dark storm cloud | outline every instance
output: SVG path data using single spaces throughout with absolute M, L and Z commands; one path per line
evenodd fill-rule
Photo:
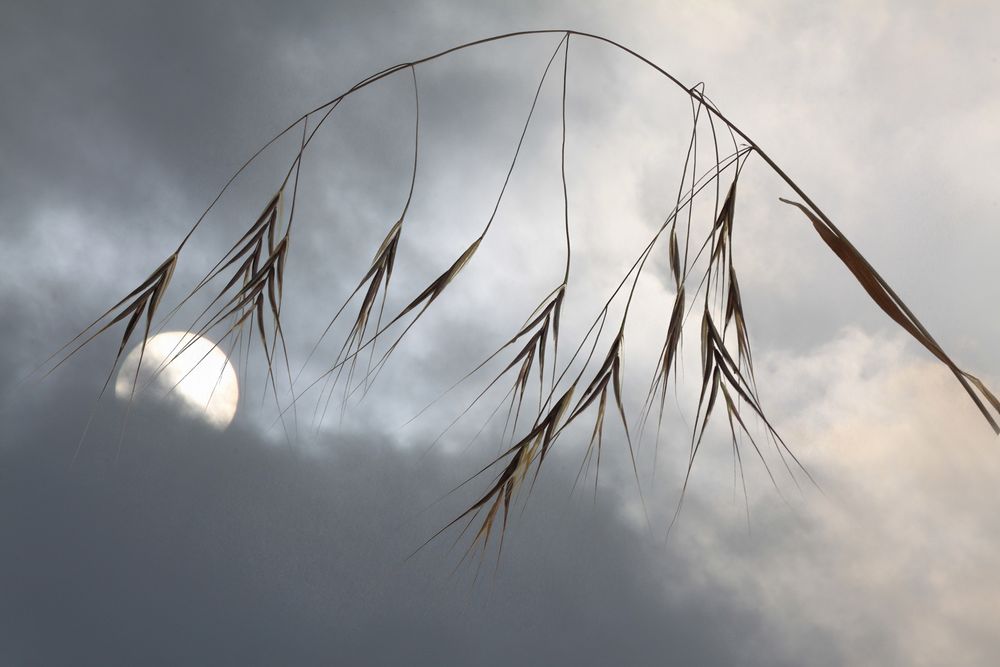
M 462 475 L 453 457 L 403 452 L 378 435 L 336 437 L 336 454 L 317 459 L 263 443 L 252 432 L 236 427 L 221 435 L 150 409 L 135 413 L 119 464 L 112 464 L 120 415 L 103 412 L 75 465 L 70 463 L 83 415 L 79 399 L 90 384 L 64 382 L 23 406 L 18 426 L 6 430 L 0 488 L 0 530 L 6 537 L 0 560 L 0 644 L 7 664 L 145 665 L 198 664 L 577 664 L 777 664 L 745 653 L 761 625 L 750 611 L 733 609 L 722 594 L 692 596 L 682 556 L 644 548 L 641 537 L 615 519 L 609 502 L 582 513 L 566 504 L 567 467 L 552 476 L 509 537 L 499 571 L 487 560 L 478 584 L 473 582 L 474 564 L 452 572 L 462 549 L 448 550 L 451 539 L 441 539 L 408 561 L 405 557 L 450 516 L 454 501 L 419 514 Z M 651 577 L 654 561 L 673 558 L 667 578 Z
M 549 84 L 501 215 L 492 246 L 413 333 L 402 358 L 380 379 L 379 392 L 309 452 L 275 445 L 247 412 L 222 436 L 145 406 L 131 415 L 121 460 L 114 464 L 122 406 L 106 398 L 75 466 L 72 453 L 114 349 L 110 338 L 41 384 L 11 384 L 161 261 L 237 165 L 276 130 L 375 70 L 476 37 L 524 28 L 569 26 L 617 37 L 692 81 L 704 78 L 717 98 L 830 211 L 930 318 L 943 343 L 995 376 L 999 311 L 978 306 L 996 295 L 989 267 L 999 227 L 975 223 L 997 204 L 989 194 L 996 144 L 989 86 L 935 68 L 975 61 L 992 46 L 985 22 L 909 8 L 893 21 L 885 9 L 746 11 L 722 4 L 694 8 L 471 3 L 21 3 L 0 9 L 0 310 L 0 372 L 4 396 L 0 480 L 0 661 L 15 664 L 786 664 L 843 664 L 877 657 L 885 664 L 907 664 L 965 650 L 974 657 L 990 653 L 988 597 L 998 586 L 981 561 L 991 551 L 989 475 L 979 470 L 961 478 L 985 500 L 898 514 L 930 485 L 946 497 L 955 487 L 922 469 L 892 494 L 879 486 L 911 459 L 913 434 L 890 429 L 904 415 L 919 415 L 926 449 L 953 445 L 933 424 L 965 408 L 895 344 L 838 330 L 852 320 L 878 332 L 886 323 L 802 221 L 775 205 L 771 186 L 743 189 L 748 215 L 740 219 L 751 330 L 770 360 L 774 402 L 804 442 L 827 443 L 826 469 L 856 478 L 867 521 L 857 525 L 815 509 L 805 538 L 756 486 L 752 544 L 710 502 L 730 468 L 697 479 L 708 491 L 693 495 L 676 548 L 651 543 L 630 515 L 629 476 L 611 465 L 598 503 L 566 498 L 581 452 L 567 439 L 509 536 L 495 583 L 489 565 L 476 586 L 443 540 L 407 562 L 405 556 L 460 508 L 463 497 L 411 518 L 481 463 L 481 457 L 440 453 L 421 460 L 391 429 L 481 358 L 533 304 L 512 302 L 510 293 L 552 288 L 521 265 L 561 217 L 555 146 L 557 88 Z M 455 258 L 489 213 L 538 78 L 555 40 L 531 40 L 421 67 L 423 159 L 396 299 L 406 298 Z M 407 77 L 399 74 L 344 103 L 308 157 L 301 225 L 297 230 L 286 323 L 308 346 L 400 210 L 409 176 L 412 98 Z M 590 259 L 612 268 L 630 249 L 630 230 L 662 215 L 664 129 L 622 103 L 649 93 L 628 67 L 574 45 L 570 142 L 574 220 L 593 233 L 592 249 L 583 238 L 574 279 L 604 287 Z M 234 205 L 212 219 L 179 268 L 178 283 L 205 269 L 272 192 L 295 146 L 286 145 L 262 173 L 250 173 Z M 974 532 L 954 559 L 933 560 L 934 585 L 920 579 L 934 535 L 954 530 L 948 507 Z M 788 396 L 803 376 L 816 379 L 815 394 Z M 898 409 L 871 417 L 862 409 L 892 398 Z M 600 149 L 622 161 L 588 172 Z M 947 618 L 924 617 L 921 611 L 939 604 L 951 610 Z M 883 587 L 871 582 L 885 571 L 906 573 Z M 957 569 L 973 554 L 976 583 Z M 869 441 L 886 459 L 869 470 Z M 656 506 L 667 512 L 676 500 L 670 487 Z M 906 555 L 911 567 L 899 568 L 884 551 Z M 893 628 L 878 615 L 883 604 L 895 610 Z M 908 124 L 898 107 L 915 109 Z
M 426 44 L 421 23 L 434 24 L 433 15 L 404 16 L 388 2 L 299 3 L 293 11 L 277 3 L 219 3 L 32 2 L 9 4 L 5 7 L 0 82 L 8 93 L 2 110 L 4 162 L 0 184 L 11 224 L 25 224 L 22 207 L 37 204 L 38 196 L 84 208 L 140 210 L 159 189 L 180 191 L 183 203 L 208 201 L 234 167 L 268 136 L 302 113 L 378 69 L 450 44 Z M 410 23 L 411 31 L 398 31 L 403 23 Z
M 173 3 L 169 5 L 124 2 L 9 4 L 5 10 L 2 80 L 10 94 L 2 112 L 4 126 L 17 131 L 5 133 L 4 192 L 6 201 L 32 202 L 40 194 L 85 207 L 124 203 L 137 210 L 158 187 L 175 188 L 194 199 L 206 199 L 225 169 L 259 142 L 268 129 L 276 129 L 301 112 L 303 105 L 324 94 L 321 81 L 304 90 L 305 81 L 295 80 L 293 64 L 280 59 L 281 51 L 295 47 L 297 35 L 315 18 L 319 6 L 288 13 L 265 3 Z M 337 21 L 322 22 L 345 51 L 351 50 L 345 25 L 359 25 L 358 5 L 346 3 L 336 6 Z

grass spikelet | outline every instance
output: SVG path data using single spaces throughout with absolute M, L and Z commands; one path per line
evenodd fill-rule
M 388 292 L 403 222 L 401 217 L 392 227 L 378 248 L 369 269 L 359 282 L 355 289 L 324 331 L 324 337 L 349 302 L 367 285 L 355 319 L 335 361 L 336 374 L 328 377 L 335 388 L 346 365 L 340 362 L 349 356 L 348 373 L 345 389 L 343 409 L 346 409 L 348 393 L 357 363 L 359 354 L 372 321 L 372 315 L 381 294 L 381 303 L 374 328 L 377 333 L 381 326 L 382 310 Z M 375 351 L 372 344 L 366 380 L 371 375 L 371 358 Z M 317 403 L 317 409 L 323 402 L 324 387 Z M 322 423 L 326 409 L 317 421 L 317 426 Z M 329 397 L 325 403 L 329 404 Z
M 227 279 L 223 286 L 214 290 L 214 296 L 194 321 L 191 330 L 194 334 L 182 347 L 170 351 L 157 370 L 161 371 L 183 353 L 197 340 L 221 328 L 212 349 L 220 346 L 228 339 L 239 340 L 246 332 L 248 343 L 255 333 L 266 364 L 265 395 L 270 388 L 280 411 L 279 394 L 275 373 L 276 352 L 280 344 L 290 388 L 291 382 L 285 337 L 281 322 L 281 306 L 290 235 L 289 224 L 282 226 L 283 188 L 270 198 L 258 217 L 206 275 L 188 294 L 178 307 L 217 280 Z
M 416 314 L 382 356 L 373 371 L 377 373 L 408 332 L 432 304 L 436 301 L 446 288 L 458 275 L 471 259 L 484 237 L 480 236 L 458 257 L 450 267 L 433 281 L 416 297 L 405 307 L 384 327 L 377 332 L 353 354 L 348 356 L 337 363 L 334 368 L 339 368 L 346 361 L 353 359 L 361 349 L 373 343 L 378 336 L 412 312 L 416 310 Z
M 726 303 L 726 310 L 723 334 L 731 322 L 735 325 L 738 350 L 738 361 L 741 367 L 747 371 L 753 380 L 753 364 L 752 355 L 743 308 L 743 304 L 735 270 L 730 264 L 729 287 Z
M 523 438 L 463 483 L 467 483 L 481 475 L 491 468 L 506 461 L 505 465 L 489 489 L 468 508 L 429 539 L 424 545 L 448 529 L 465 519 L 470 519 L 461 533 L 464 534 L 476 519 L 486 510 L 479 527 L 465 554 L 467 556 L 479 545 L 484 551 L 492 533 L 498 513 L 502 508 L 501 544 L 503 532 L 507 529 L 509 511 L 515 495 L 522 486 L 532 468 L 536 477 L 548 451 L 557 438 L 562 426 L 562 420 L 572 401 L 574 387 L 571 386 L 537 422 Z
M 394 325 L 416 309 L 415 315 L 382 355 L 379 360 L 367 373 L 354 390 L 346 386 L 347 394 L 344 402 L 355 391 L 363 386 L 370 386 L 389 358 L 409 331 L 444 290 L 458 275 L 474 254 L 483 239 L 481 235 L 457 258 L 449 268 L 435 279 L 416 297 L 384 326 L 378 329 L 365 342 L 357 344 L 353 352 L 344 351 L 354 338 L 350 334 L 344 347 L 333 364 L 310 384 L 306 387 L 305 392 L 323 382 L 317 407 L 324 402 L 323 393 L 328 388 L 331 396 L 344 367 L 355 362 L 356 358 L 366 349 L 370 347 Z M 365 279 L 354 292 L 356 295 Z M 298 399 L 293 398 L 292 406 Z
M 140 367 L 154 319 L 176 268 L 178 253 L 174 252 L 138 286 L 47 359 L 45 365 L 71 347 L 70 351 L 62 356 L 42 377 L 47 377 L 89 343 L 116 324 L 127 319 L 119 345 L 107 376 L 91 410 L 76 447 L 73 460 L 78 457 L 99 403 L 103 397 L 141 320 L 145 320 L 141 335 L 140 353 L 129 399 L 129 407 L 134 397 Z M 119 438 L 118 455 L 121 450 L 121 438 Z M 125 428 L 123 422 L 122 437 Z
M 102 393 L 106 390 L 112 376 L 141 318 L 145 313 L 145 326 L 143 330 L 143 347 L 148 338 L 152 322 L 172 277 L 177 263 L 178 255 L 175 251 L 138 286 L 104 313 L 50 358 L 51 360 L 75 343 L 78 343 L 56 363 L 46 374 L 50 374 L 90 342 L 119 322 L 128 318 L 108 379 L 105 383 Z
M 567 418 L 563 427 L 567 426 L 590 407 L 599 398 L 597 412 L 588 450 L 584 457 L 584 464 L 589 459 L 596 438 L 599 453 L 602 440 L 608 389 L 610 384 L 624 432 L 629 455 L 645 514 L 646 509 L 642 494 L 635 452 L 624 407 L 621 376 L 625 329 L 623 324 L 611 345 L 609 351 L 600 367 Z M 595 473 L 595 488 L 598 480 Z
M 520 364 L 512 388 L 507 394 L 510 398 L 507 416 L 500 442 L 505 442 L 508 427 L 512 438 L 517 429 L 526 391 L 535 366 L 538 370 L 538 412 L 542 412 L 543 404 L 546 350 L 552 346 L 552 386 L 555 387 L 554 366 L 558 352 L 559 323 L 566 287 L 564 283 L 547 295 L 531 313 L 516 333 L 506 342 L 405 423 L 408 424 L 418 418 L 438 401 L 526 336 L 526 342 L 512 359 L 435 439 L 427 450 L 428 453 L 503 377 Z M 491 419 L 506 400 L 506 395 L 491 415 Z
M 676 294 L 664 342 L 658 358 L 658 364 L 646 398 L 642 420 L 643 427 L 659 392 L 656 446 L 658 452 L 659 435 L 666 403 L 667 391 L 670 376 L 681 342 L 684 316 L 685 312 L 685 290 L 682 284 Z M 656 464 L 654 458 L 654 470 Z
M 996 434 L 1000 435 L 1000 403 L 981 381 L 958 367 L 878 273 L 847 239 L 835 228 L 803 204 L 780 198 L 782 202 L 792 205 L 804 213 L 822 239 L 851 272 L 875 303 L 892 319 L 952 371 Z M 996 418 L 977 393 L 977 388 L 996 413 Z

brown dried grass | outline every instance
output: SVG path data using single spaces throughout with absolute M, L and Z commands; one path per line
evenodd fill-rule
M 561 162 L 566 250 L 564 280 L 544 298 L 505 344 L 453 385 L 452 389 L 495 360 L 503 367 L 448 429 L 506 376 L 513 384 L 493 414 L 507 403 L 507 418 L 501 442 L 510 434 L 510 445 L 467 481 L 494 474 L 485 491 L 441 532 L 465 522 L 461 536 L 478 522 L 466 554 L 484 550 L 497 532 L 501 546 L 512 506 L 529 477 L 533 483 L 553 446 L 569 425 L 591 412 L 593 421 L 580 472 L 594 459 L 599 470 L 610 393 L 638 481 L 636 454 L 649 418 L 656 414 L 658 444 L 671 378 L 675 378 L 686 318 L 700 305 L 700 387 L 683 485 L 670 526 L 680 514 L 691 473 L 717 405 L 724 405 L 734 458 L 743 479 L 743 443 L 748 441 L 777 487 L 755 425 L 759 423 L 793 481 L 799 473 L 813 480 L 771 423 L 757 393 L 748 324 L 733 258 L 738 176 L 752 154 L 758 156 L 801 200 L 781 199 L 805 214 L 826 246 L 839 258 L 879 308 L 951 370 L 994 431 L 1000 434 L 1000 401 L 979 378 L 958 367 L 878 273 L 794 181 L 705 97 L 703 83 L 690 88 L 639 54 L 604 37 L 572 31 L 527 31 L 487 38 L 380 71 L 304 115 L 261 148 L 235 174 L 165 262 L 48 360 L 50 373 L 101 334 L 124 321 L 124 329 L 102 395 L 129 342 L 137 339 L 144 346 L 184 246 L 222 195 L 251 162 L 285 133 L 302 125 L 300 148 L 283 180 L 258 217 L 180 304 L 213 285 L 211 302 L 189 327 L 200 336 L 220 331 L 219 344 L 228 339 L 235 346 L 256 336 L 266 362 L 266 379 L 277 404 L 276 351 L 280 345 L 291 401 L 278 409 L 283 417 L 309 389 L 320 387 L 315 417 L 320 422 L 336 386 L 343 386 L 343 406 L 356 390 L 366 392 L 406 335 L 458 278 L 486 239 L 518 159 L 540 93 L 554 60 L 562 53 L 562 129 Z M 561 311 L 569 288 L 572 251 L 565 158 L 567 77 L 571 39 L 595 40 L 627 53 L 679 86 L 691 101 L 692 131 L 674 207 L 600 310 L 576 349 L 557 374 Z M 320 336 L 321 341 L 357 295 L 362 296 L 345 340 L 327 370 L 303 389 L 291 374 L 281 317 L 282 293 L 302 157 L 314 135 L 344 98 L 364 87 L 401 71 L 412 73 L 415 117 L 412 179 L 405 206 L 374 253 L 372 263 Z M 420 124 L 416 69 L 420 64 L 485 43 L 541 34 L 555 34 L 561 38 L 545 67 L 493 211 L 480 234 L 437 276 L 383 324 L 385 304 L 417 174 Z M 638 278 L 663 238 L 669 274 L 676 289 L 664 338 L 640 414 L 636 448 L 625 407 L 623 368 L 625 334 Z M 628 293 L 619 327 L 595 371 L 591 366 L 614 300 Z M 694 200 L 707 188 L 716 194 L 707 237 L 697 247 Z M 697 164 L 699 130 L 708 120 L 715 159 L 699 176 Z M 532 378 L 537 378 L 537 399 L 527 428 L 520 424 Z M 734 150 L 723 157 L 717 123 L 725 129 Z M 398 326 L 403 327 L 376 357 L 376 346 Z M 292 182 L 290 213 L 283 217 L 284 192 Z M 359 359 L 367 349 L 368 362 L 357 381 Z

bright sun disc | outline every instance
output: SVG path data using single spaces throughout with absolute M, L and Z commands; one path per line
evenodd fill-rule
M 149 339 L 143 353 L 140 346 L 133 348 L 123 362 L 115 383 L 115 395 L 126 401 L 131 396 L 141 353 L 142 362 L 135 394 L 148 392 L 159 398 L 172 397 L 185 413 L 198 418 L 219 429 L 224 429 L 232 422 L 237 409 L 239 394 L 237 375 L 226 354 L 207 338 L 196 338 L 191 332 L 173 331 L 159 334 Z

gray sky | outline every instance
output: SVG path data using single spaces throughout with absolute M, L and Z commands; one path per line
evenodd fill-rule
M 750 531 L 722 429 L 710 430 L 679 525 L 666 545 L 663 536 L 679 491 L 697 387 L 682 386 L 654 467 L 651 446 L 639 455 L 651 530 L 644 521 L 620 431 L 609 428 L 599 487 L 570 497 L 586 436 L 560 439 L 523 514 L 515 515 L 498 569 L 488 557 L 478 578 L 449 536 L 407 560 L 407 556 L 473 498 L 474 488 L 434 502 L 492 457 L 496 428 L 466 448 L 485 414 L 461 423 L 425 458 L 421 452 L 489 378 L 477 377 L 408 428 L 398 426 L 497 346 L 562 275 L 558 76 L 547 82 L 491 237 L 461 278 L 416 326 L 366 399 L 294 444 L 283 442 L 257 386 L 244 387 L 237 421 L 223 433 L 182 417 L 169 405 L 139 402 L 129 417 L 120 460 L 114 461 L 125 406 L 104 398 L 75 464 L 72 457 L 116 345 L 113 333 L 42 382 L 14 382 L 162 262 L 235 168 L 260 144 L 298 116 L 380 69 L 480 37 L 521 29 L 568 28 L 606 35 L 640 52 L 688 84 L 704 81 L 711 99 L 794 178 L 870 259 L 959 363 L 1000 388 L 996 271 L 1000 89 L 999 12 L 988 3 L 507 3 L 82 3 L 8 2 L 0 12 L 0 331 L 1 336 L 0 525 L 9 545 L 0 554 L 0 662 L 13 665 L 108 664 L 792 664 L 983 665 L 998 653 L 999 444 L 952 376 L 880 313 L 798 213 L 776 201 L 791 194 L 756 158 L 748 163 L 739 198 L 736 255 L 764 400 L 785 439 L 823 485 L 825 495 L 783 479 L 776 492 L 759 465 L 748 471 Z M 567 172 L 575 246 L 564 339 L 572 344 L 671 204 L 689 127 L 689 106 L 679 91 L 620 53 L 579 40 L 572 42 L 568 78 Z M 537 37 L 462 53 L 418 68 L 421 96 L 421 163 L 388 310 L 400 307 L 469 245 L 489 216 L 542 68 L 559 38 Z M 404 72 L 354 95 L 332 116 L 305 158 L 289 272 L 285 325 L 297 367 L 404 204 L 412 154 L 412 88 Z M 270 196 L 294 152 L 294 138 L 264 156 L 206 221 L 178 267 L 177 291 L 198 279 Z M 634 415 L 670 308 L 665 263 L 653 264 L 628 334 L 625 394 Z M 685 375 L 695 385 L 697 349 Z

